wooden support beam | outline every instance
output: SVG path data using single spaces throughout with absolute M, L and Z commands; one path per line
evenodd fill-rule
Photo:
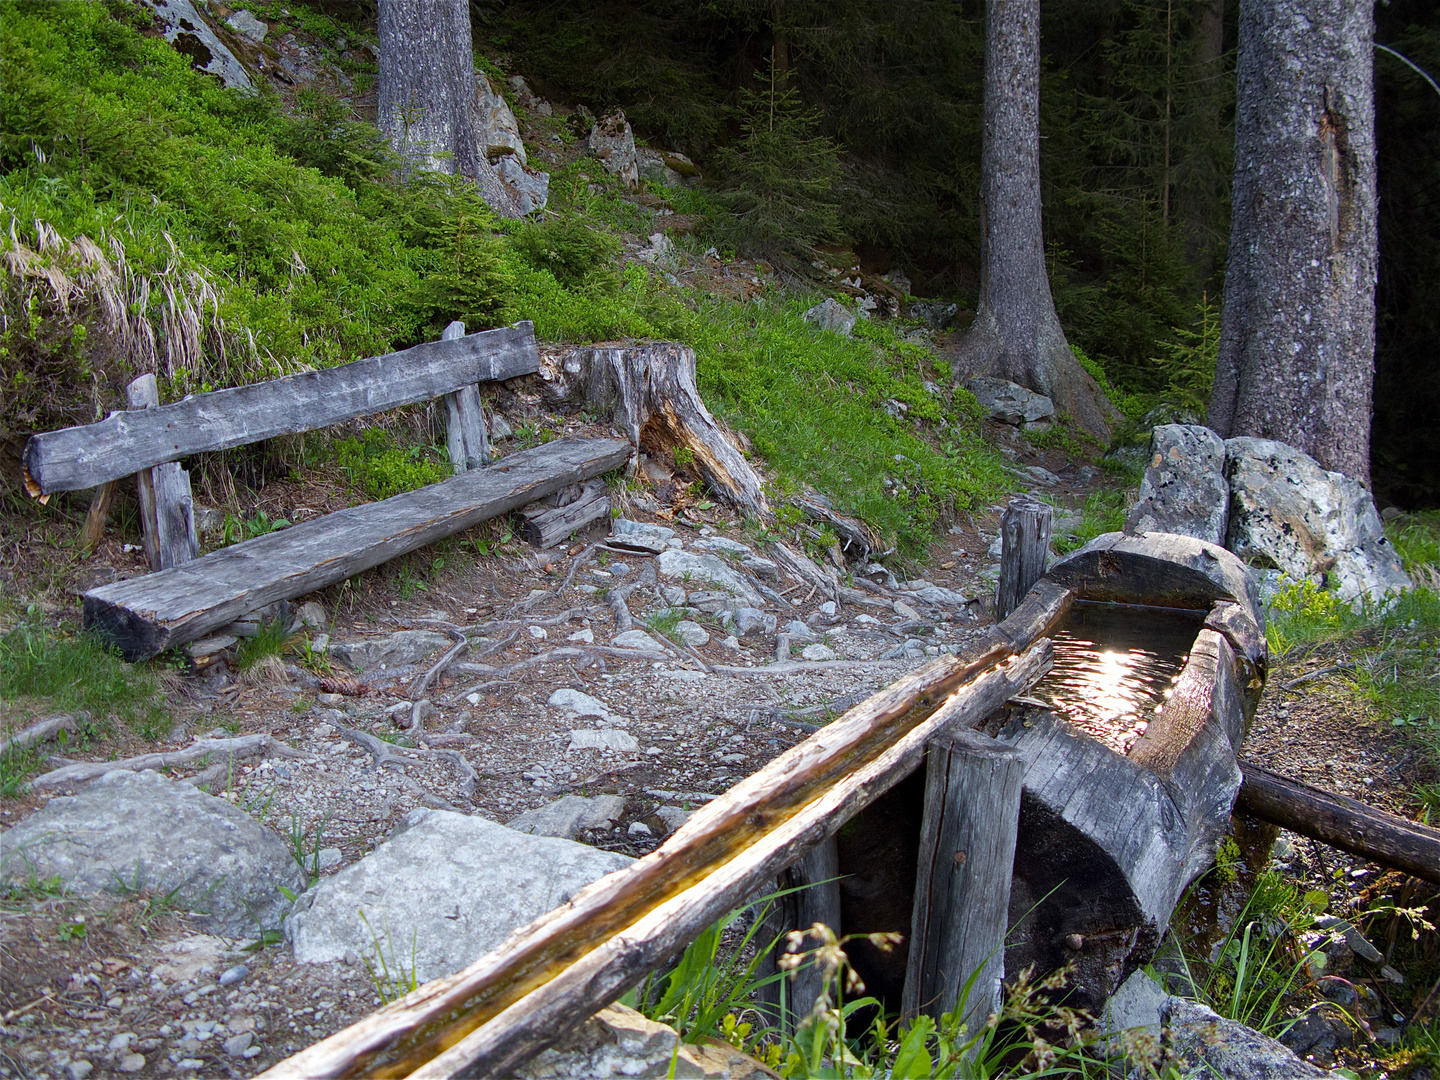
M 87 488 L 199 452 L 224 449 L 318 428 L 437 397 L 483 381 L 503 380 L 538 371 L 538 355 L 531 322 L 521 322 L 515 326 L 421 344 L 400 352 L 239 387 L 188 396 L 180 401 L 139 413 L 118 412 L 97 423 L 31 436 L 23 452 L 26 487 L 32 495 Z
M 817 923 L 827 926 L 838 935 L 842 935 L 838 848 L 833 835 L 818 844 L 780 875 L 778 885 L 781 890 L 794 890 L 778 900 L 762 932 L 762 946 L 779 936 L 794 931 L 803 931 Z M 824 988 L 818 971 L 813 964 L 802 964 L 792 975 L 765 988 L 764 1001 L 773 1013 L 773 1017 L 786 1031 L 793 1032 L 811 1011 Z M 790 950 L 782 938 L 770 957 L 771 970 L 783 970 L 778 961 L 791 951 L 806 952 L 814 947 L 814 941 L 806 941 L 796 950 Z
M 490 464 L 492 458 L 488 443 L 488 435 L 478 389 L 473 383 L 445 395 L 447 418 L 446 436 L 448 453 L 454 472 L 459 473 Z M 459 340 L 465 336 L 465 323 L 455 320 L 442 331 L 441 341 Z
M 141 508 L 144 549 L 152 571 L 164 570 L 190 562 L 198 556 L 198 540 L 194 523 L 193 499 L 188 471 L 175 461 L 167 461 L 138 471 L 137 478 Z M 147 373 L 129 383 L 127 397 L 132 410 L 150 410 L 159 407 L 158 385 L 154 374 Z
M 568 903 L 516 932 L 503 945 L 459 973 L 434 981 L 272 1068 L 265 1077 L 409 1076 L 504 1075 L 665 962 L 715 919 L 749 900 L 810 848 L 835 833 L 844 822 L 921 763 L 925 741 L 941 727 L 977 723 L 1001 703 L 1033 684 L 1050 667 L 1051 651 L 1048 638 L 999 669 L 994 666 L 1011 651 L 992 643 L 964 657 L 943 657 L 901 678 L 702 808 L 659 849 L 582 890 Z
M 1050 506 L 1025 496 L 1011 498 L 1002 516 L 1001 525 L 1002 550 L 1000 579 L 997 584 L 995 619 L 1002 622 L 1015 609 L 1038 580 L 1046 573 L 1051 539 L 1053 511 Z
M 585 485 L 574 500 L 559 506 L 549 506 L 539 503 L 523 507 L 516 514 L 519 534 L 526 542 L 540 549 L 547 549 L 565 540 L 577 530 L 591 522 L 609 516 L 611 505 L 607 487 L 603 482 L 593 481 Z
M 101 540 L 108 521 L 108 517 L 117 481 L 108 481 L 96 488 L 81 532 L 81 550 L 87 556 L 93 553 Z
M 965 993 L 964 1013 L 971 1032 L 999 1009 L 1012 875 L 1025 766 L 1021 751 L 971 731 L 948 731 L 931 740 L 928 748 L 925 804 L 902 1014 L 910 1018 L 923 1012 L 937 1019 L 956 1008 Z
M 1390 814 L 1344 796 L 1324 791 L 1274 773 L 1250 763 L 1241 762 L 1243 780 L 1236 807 L 1243 812 L 1359 856 L 1436 883 L 1440 883 L 1440 830 Z
M 117 646 L 128 660 L 142 659 L 200 637 L 263 605 L 309 593 L 522 505 L 571 484 L 620 467 L 630 458 L 630 446 L 620 440 L 564 439 L 512 455 L 494 465 L 385 500 L 347 509 L 216 551 L 184 566 L 100 587 L 84 594 L 84 626 Z

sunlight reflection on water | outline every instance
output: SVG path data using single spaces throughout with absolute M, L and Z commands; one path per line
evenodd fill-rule
M 1121 753 L 1127 753 L 1171 690 L 1204 619 L 1204 612 L 1080 602 L 1053 635 L 1055 660 L 1052 670 L 1026 696 L 1045 703 L 1062 717 Z

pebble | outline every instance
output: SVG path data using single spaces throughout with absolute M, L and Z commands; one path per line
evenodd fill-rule
M 88 1061 L 82 1059 L 69 1062 L 65 1068 L 65 1073 L 68 1080 L 83 1080 L 90 1075 L 93 1070 L 93 1065 Z
M 651 836 L 652 832 L 648 825 L 640 821 L 634 821 L 629 826 L 627 831 L 629 836 Z
M 567 640 L 574 642 L 593 643 L 594 639 L 593 631 L 589 627 L 568 635 Z
M 536 640 L 541 640 L 547 638 L 548 634 L 547 630 L 543 627 L 531 625 L 528 629 L 530 636 Z
M 249 974 L 249 969 L 243 965 L 236 965 L 226 970 L 220 977 L 219 986 L 227 987 L 243 981 Z M 336 849 L 327 849 L 321 852 L 321 861 L 324 862 L 324 857 L 327 851 Z
M 253 1041 L 253 1034 L 247 1031 L 232 1036 L 224 1041 L 222 1045 L 227 1056 L 236 1057 L 241 1056 L 251 1045 Z
M 123 1073 L 137 1073 L 146 1066 L 146 1057 L 139 1053 L 132 1053 L 122 1056 L 117 1064 L 118 1070 Z

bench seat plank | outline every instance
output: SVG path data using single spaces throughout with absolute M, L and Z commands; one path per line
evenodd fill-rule
M 334 583 L 437 540 L 625 464 L 632 448 L 621 440 L 569 438 L 519 452 L 483 469 L 472 470 L 424 488 L 343 510 L 216 551 L 184 565 L 93 589 L 83 594 L 85 627 L 115 645 L 128 661 L 145 659 L 219 629 L 244 613 L 281 599 L 290 599 Z
M 480 382 L 504 380 L 538 371 L 538 352 L 531 322 L 525 321 L 512 326 L 444 340 L 423 343 L 403 351 L 262 382 L 193 395 L 164 406 L 114 413 L 101 422 L 33 435 L 23 453 L 26 483 L 32 495 L 88 488 L 202 451 L 223 450 L 273 437 L 312 430 L 434 398 Z

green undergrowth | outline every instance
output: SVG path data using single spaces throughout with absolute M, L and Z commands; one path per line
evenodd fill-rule
M 647 236 L 656 219 L 592 160 L 556 167 L 546 221 L 498 222 L 466 183 L 398 169 L 374 126 L 357 121 L 342 103 L 307 89 L 287 113 L 272 93 L 239 95 L 190 70 L 184 57 L 145 32 L 150 17 L 140 6 L 113 3 L 0 4 L 0 47 L 6 58 L 0 150 L 0 252 L 11 272 L 0 283 L 0 444 L 17 448 L 31 432 L 95 420 L 119 405 L 124 384 L 142 370 L 159 373 L 163 398 L 334 364 L 432 339 L 454 317 L 472 331 L 528 317 L 543 341 L 568 342 L 656 338 L 680 341 L 696 349 L 701 392 L 711 408 L 747 435 L 777 478 L 776 501 L 811 484 L 908 554 L 921 553 L 938 524 L 1005 489 L 999 460 L 978 436 L 975 404 L 964 391 L 932 397 L 924 383 L 948 384 L 932 353 L 905 341 L 886 325 L 860 321 L 852 338 L 818 330 L 799 317 L 818 298 L 772 290 L 749 302 L 702 295 L 660 269 L 621 265 L 619 232 Z M 443 455 L 366 436 L 340 441 L 334 451 L 355 485 L 375 499 L 447 476 Z M 703 192 L 664 192 L 679 210 L 714 214 L 714 201 Z M 907 410 L 896 420 L 880 408 L 892 400 Z

